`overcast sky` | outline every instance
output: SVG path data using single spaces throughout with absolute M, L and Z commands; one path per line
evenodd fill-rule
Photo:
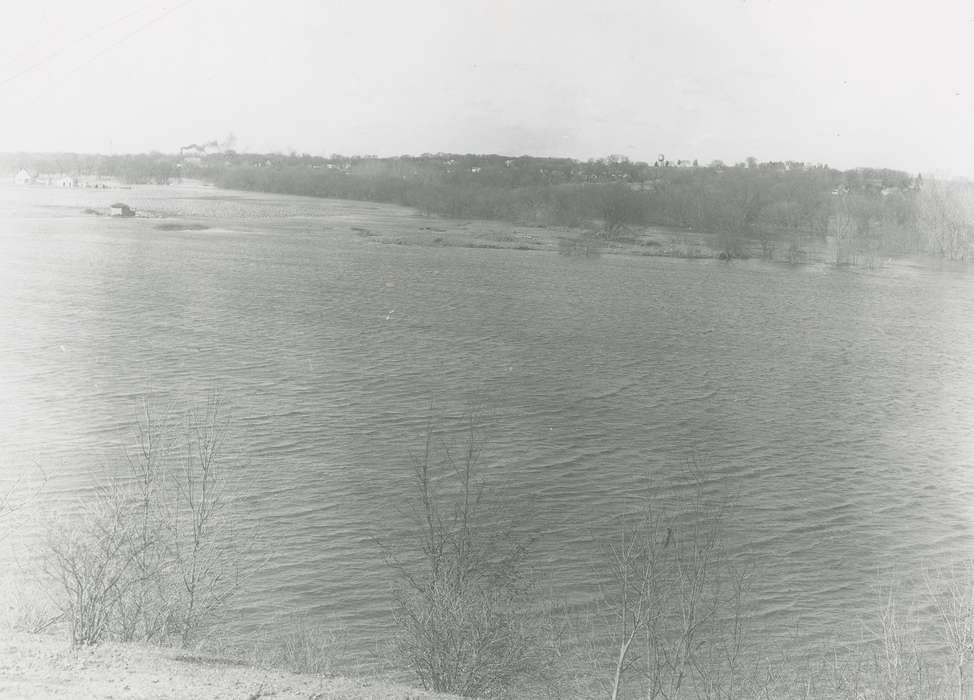
M 0 19 L 0 150 L 108 152 L 175 151 L 182 145 L 237 135 L 236 150 L 392 155 L 442 151 L 598 157 L 617 152 L 642 161 L 657 158 L 739 161 L 752 154 L 761 160 L 806 160 L 844 168 L 867 165 L 974 176 L 974 3 L 832 2 L 589 0 L 39 0 L 4 3 Z

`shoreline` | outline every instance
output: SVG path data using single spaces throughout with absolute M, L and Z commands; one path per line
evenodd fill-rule
M 658 225 L 633 225 L 608 234 L 591 224 L 579 226 L 556 225 L 495 219 L 467 219 L 420 213 L 417 209 L 395 203 L 234 189 L 188 180 L 167 185 L 134 185 L 127 188 L 136 200 L 142 192 L 175 194 L 177 200 L 185 197 L 234 201 L 280 199 L 322 203 L 331 211 L 299 217 L 301 224 L 281 219 L 281 227 L 307 231 L 307 220 L 312 219 L 320 231 L 342 231 L 366 243 L 433 248 L 457 248 L 557 253 L 569 258 L 597 258 L 601 256 L 651 257 L 693 261 L 760 262 L 796 266 L 819 266 L 868 270 L 882 268 L 897 261 L 931 257 L 922 253 L 851 252 L 837 260 L 833 239 L 824 240 L 809 234 L 799 249 L 787 249 L 785 239 L 776 240 L 769 251 L 758 237 L 737 237 L 730 252 L 720 234 Z M 171 197 L 155 197 L 135 204 L 136 216 L 125 220 L 149 224 L 160 233 L 214 233 L 225 229 L 225 220 L 198 214 L 181 215 L 157 204 Z M 94 217 L 92 201 L 39 205 L 61 209 L 67 217 L 83 219 Z M 52 192 L 70 197 L 86 190 L 8 185 L 5 190 L 24 192 Z M 113 220 L 121 217 L 98 217 Z
M 161 647 L 132 643 L 108 643 L 87 647 L 72 647 L 62 635 L 4 630 L 0 639 L 0 698 L 70 698 L 80 700 L 106 700 L 113 697 L 129 700 L 171 698 L 209 700 L 239 700 L 272 697 L 276 700 L 323 700 L 327 698 L 354 700 L 446 700 L 452 697 L 377 679 L 299 674 L 280 669 L 259 667 L 234 658 L 198 654 L 174 647 Z

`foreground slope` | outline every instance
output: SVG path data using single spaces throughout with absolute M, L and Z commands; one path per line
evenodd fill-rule
M 380 681 L 299 675 L 277 670 L 255 668 L 233 660 L 193 655 L 182 650 L 129 644 L 106 644 L 95 647 L 71 648 L 62 637 L 5 631 L 0 632 L 0 697 L 7 699 L 23 698 L 122 699 L 126 700 L 171 698 L 209 700 L 225 699 L 244 700 L 272 697 L 276 700 L 341 698 L 350 700 L 383 699 L 417 700 L 448 697 Z

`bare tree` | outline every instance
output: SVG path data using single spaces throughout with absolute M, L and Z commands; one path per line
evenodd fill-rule
M 936 572 L 926 571 L 924 577 L 926 588 L 940 618 L 942 634 L 950 655 L 950 664 L 956 680 L 957 699 L 970 698 L 974 688 L 974 560 L 968 562 Z
M 170 554 L 166 534 L 169 513 L 166 507 L 168 481 L 167 466 L 172 453 L 173 434 L 168 412 L 161 417 L 153 415 L 147 400 L 142 401 L 142 412 L 136 427 L 137 442 L 134 448 L 126 451 L 126 462 L 128 469 L 126 488 L 129 492 L 134 544 L 136 551 L 135 563 L 137 571 L 130 594 L 119 600 L 119 637 L 124 640 L 153 641 L 167 633 L 171 593 L 167 586 L 166 566 Z
M 934 254 L 949 260 L 966 260 L 971 256 L 974 239 L 974 193 L 970 185 L 957 182 L 949 183 L 926 177 L 923 181 L 918 197 L 918 207 L 917 224 L 926 235 L 930 251 Z
M 641 513 L 636 524 L 623 531 L 618 544 L 610 546 L 613 583 L 606 595 L 618 650 L 613 671 L 611 698 L 619 698 L 626 680 L 641 685 L 649 698 L 679 698 L 690 692 L 702 698 L 735 698 L 757 692 L 757 673 L 746 653 L 748 575 L 730 560 L 721 538 L 727 504 L 707 502 L 699 482 L 691 499 L 672 512 L 651 504 Z
M 70 628 L 72 643 L 81 645 L 99 642 L 114 632 L 124 602 L 144 579 L 138 562 L 143 553 L 141 540 L 128 496 L 116 483 L 100 490 L 93 503 L 85 508 L 81 515 L 69 522 L 62 522 L 50 531 L 47 541 L 48 558 L 45 569 L 61 592 L 58 605 Z
M 80 507 L 78 514 L 60 522 L 49 531 L 45 569 L 57 586 L 59 607 L 69 623 L 74 643 L 94 643 L 105 639 L 159 641 L 175 638 L 187 646 L 206 627 L 240 586 L 239 560 L 242 555 L 225 501 L 226 489 L 221 452 L 228 424 L 216 397 L 187 416 L 184 463 L 175 464 L 177 429 L 174 421 L 156 419 L 144 403 L 136 447 L 127 454 L 127 473 L 99 488 L 94 502 Z
M 642 224 L 645 218 L 645 204 L 644 197 L 627 185 L 618 183 L 589 186 L 589 190 L 594 198 L 594 210 L 602 220 L 606 237 L 610 238 L 618 234 L 627 226 Z
M 471 419 L 462 451 L 458 456 L 446 445 L 437 448 L 432 422 L 428 422 L 423 453 L 414 460 L 415 500 L 411 511 L 414 528 L 405 542 L 379 538 L 379 543 L 397 579 L 394 616 L 397 629 L 395 649 L 400 662 L 414 673 L 426 689 L 469 696 L 493 695 L 504 692 L 537 669 L 538 647 L 534 642 L 526 596 L 529 586 L 526 571 L 527 542 L 514 531 L 511 517 L 477 474 L 481 440 Z
M 173 546 L 182 592 L 178 613 L 181 641 L 187 646 L 202 627 L 219 611 L 240 585 L 239 555 L 225 508 L 226 484 L 220 457 L 228 427 L 219 399 L 213 395 L 204 406 L 191 412 L 187 419 L 185 463 L 175 476 L 177 498 L 173 520 Z

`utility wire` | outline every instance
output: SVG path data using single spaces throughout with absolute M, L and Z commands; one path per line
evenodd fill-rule
M 109 45 L 66 74 L 65 78 L 73 75 L 93 62 L 126 42 L 130 39 L 168 16 L 174 12 L 190 4 L 193 0 L 183 0 L 162 13 L 143 23 L 130 32 L 124 35 L 117 41 Z M 1 87 L 44 64 L 72 46 L 95 34 L 136 14 L 141 10 L 132 12 L 109 23 L 100 28 L 88 33 L 83 37 L 61 48 L 37 62 L 27 67 L 18 73 L 0 82 Z
M 17 72 L 0 81 L 1 87 L 45 65 L 59 56 L 69 49 L 106 30 L 142 12 L 144 8 L 151 4 L 154 0 L 148 0 L 138 9 L 127 13 L 101 25 L 89 31 L 83 35 L 67 43 Z M 43 40 L 39 38 L 30 48 L 38 45 Z

